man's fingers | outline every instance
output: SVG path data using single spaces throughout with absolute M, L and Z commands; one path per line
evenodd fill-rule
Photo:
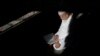
M 55 42 L 59 41 L 59 36 L 58 35 L 54 35 L 53 37 L 54 41 Z
M 55 35 L 53 36 L 54 40 L 58 40 L 59 38 L 59 36 L 57 35 Z
M 55 47 L 58 48 L 62 45 L 58 42 L 56 44 L 55 42 Z

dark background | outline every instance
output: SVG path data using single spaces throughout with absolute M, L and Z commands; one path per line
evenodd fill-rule
M 38 15 L 34 17 L 20 25 L 15 28 L 12 29 L 1 35 L 0 36 L 0 45 L 2 50 L 1 50 L 3 53 L 12 55 L 13 52 L 15 56 L 16 55 L 20 55 L 18 54 L 24 55 L 22 54 L 27 55 L 42 55 L 47 56 L 47 49 L 45 49 L 49 46 L 45 43 L 45 39 L 44 41 L 43 36 L 47 34 L 52 32 L 52 31 L 56 32 L 58 30 L 55 28 L 58 28 L 60 23 L 60 19 L 57 19 L 60 17 L 56 17 L 59 15 L 57 15 L 58 7 L 57 7 L 61 1 L 59 0 L 51 0 L 53 1 L 49 0 L 20 0 L 22 1 L 16 0 L 10 1 L 10 0 L 8 1 L 4 0 L 0 0 L 0 26 L 1 26 L 9 22 L 10 21 L 14 20 L 29 12 L 34 10 L 38 10 L 42 12 Z M 88 19 L 84 20 L 83 21 L 85 21 L 85 24 L 84 23 L 82 24 L 87 26 L 86 27 L 85 31 L 87 29 L 88 32 L 87 33 L 85 32 L 89 38 L 84 38 L 83 40 L 87 42 L 83 45 L 85 45 L 85 44 L 89 46 L 87 47 L 91 47 L 91 45 L 94 45 L 92 41 L 94 41 L 92 37 L 96 37 L 96 35 L 93 35 L 92 34 L 94 33 L 91 33 L 97 31 L 92 29 L 95 29 L 97 27 L 96 20 L 94 20 L 94 18 L 97 19 L 97 14 L 96 16 L 98 9 L 97 11 L 98 7 L 99 9 L 97 1 L 92 0 L 82 1 L 77 0 L 71 3 L 70 5 L 72 6 L 75 4 L 73 3 L 75 2 L 76 5 L 75 6 L 82 10 L 82 12 L 88 13 L 86 12 L 89 12 L 90 13 L 92 17 Z M 92 22 L 96 22 L 95 24 Z M 89 36 L 91 35 L 92 35 L 93 36 Z M 70 0 L 72 1 L 74 0 Z M 90 30 L 91 29 L 93 30 Z M 86 44 L 87 43 L 89 44 Z

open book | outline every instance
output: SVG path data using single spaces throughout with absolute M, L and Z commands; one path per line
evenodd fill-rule
M 54 42 L 53 38 L 52 38 L 54 34 L 52 33 L 45 35 L 44 38 L 48 45 L 49 44 L 51 45 L 54 44 Z

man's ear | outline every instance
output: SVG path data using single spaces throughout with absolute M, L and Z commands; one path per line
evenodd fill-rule
M 79 13 L 76 17 L 78 20 L 82 15 L 83 17 L 83 13 Z

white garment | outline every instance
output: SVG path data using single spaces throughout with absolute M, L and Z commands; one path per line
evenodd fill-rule
M 72 13 L 68 18 L 67 20 L 62 20 L 60 27 L 58 31 L 55 35 L 59 35 L 59 42 L 61 45 L 58 49 L 57 47 L 56 49 L 55 44 L 53 44 L 54 50 L 64 50 L 65 48 L 65 40 L 69 33 L 68 31 L 69 29 L 69 25 L 72 18 Z

